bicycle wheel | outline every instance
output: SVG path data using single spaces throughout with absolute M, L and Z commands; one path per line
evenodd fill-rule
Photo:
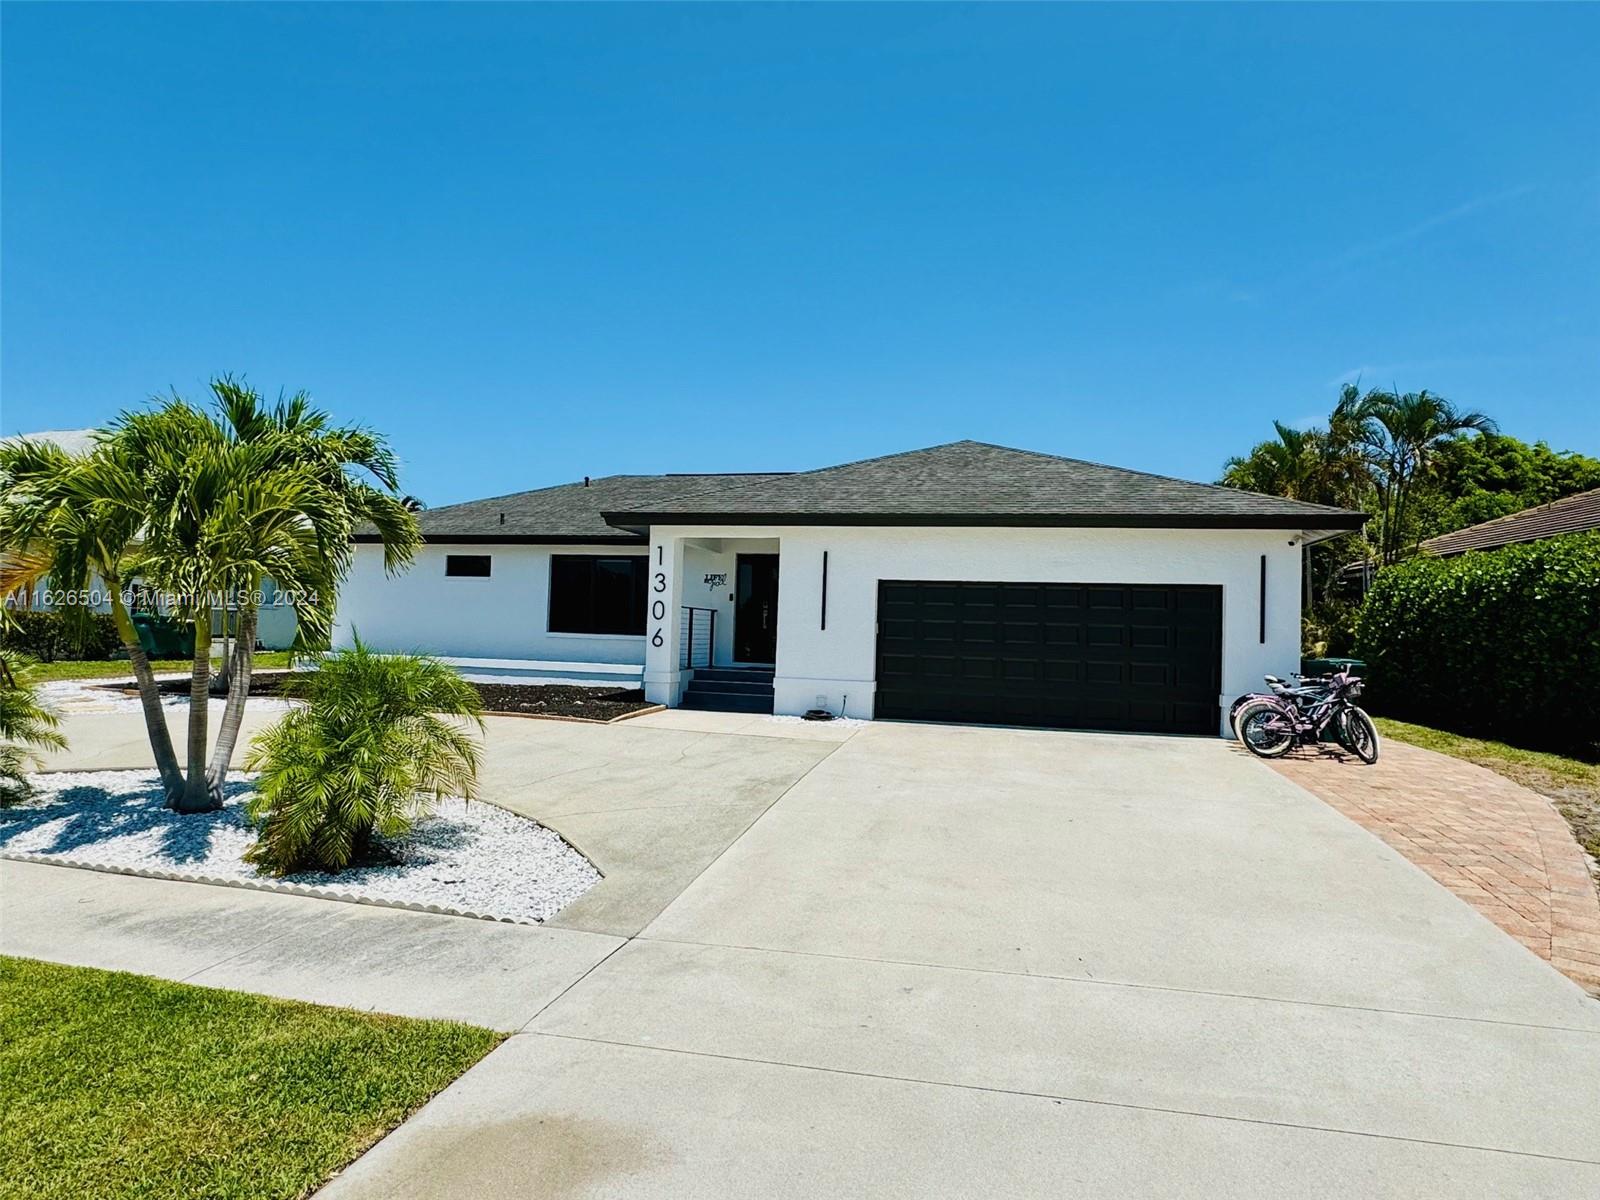
M 1379 755 L 1379 737 L 1373 721 L 1364 711 L 1355 706 L 1350 706 L 1339 718 L 1339 742 L 1369 765 L 1376 762 Z
M 1274 758 L 1282 756 L 1294 745 L 1295 737 L 1284 714 L 1275 704 L 1259 702 L 1244 707 L 1237 716 L 1236 727 L 1240 741 L 1251 753 L 1264 758 Z

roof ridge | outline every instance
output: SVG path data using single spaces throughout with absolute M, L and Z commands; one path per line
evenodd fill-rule
M 782 475 L 788 478 L 796 478 L 868 463 L 888 460 L 962 444 L 975 444 L 968 440 L 945 443 L 882 455 L 873 455 L 843 463 L 808 469 L 803 471 L 773 472 L 767 474 Z M 733 493 L 756 485 L 753 481 L 725 487 L 714 486 L 706 489 L 670 496 L 656 503 L 669 503 L 723 491 Z M 623 512 L 630 510 L 618 509 Z
M 679 477 L 698 476 L 735 477 L 733 476 L 790 474 L 786 472 L 696 472 L 674 473 L 624 473 L 587 477 L 588 484 L 582 479 L 566 481 L 509 493 L 460 501 L 427 509 L 428 513 L 440 513 L 464 506 L 487 504 L 567 488 L 582 487 L 619 480 L 665 480 Z
M 1252 491 L 1223 484 L 1207 483 L 1159 473 L 1139 470 L 1080 458 L 968 439 L 964 442 L 951 444 L 972 444 L 1064 462 L 1077 464 L 1139 477 L 1159 480 L 1234 494 L 1250 495 L 1303 506 L 1311 509 L 1338 512 L 1350 511 L 1339 507 Z
M 1525 518 L 1531 514 L 1579 500 L 1585 499 L 1600 492 L 1600 488 L 1593 488 L 1569 494 L 1551 501 L 1529 506 L 1480 522 L 1438 535 L 1425 541 L 1423 545 L 1470 531 Z

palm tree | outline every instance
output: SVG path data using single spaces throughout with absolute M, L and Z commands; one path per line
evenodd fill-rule
M 31 583 L 45 573 L 64 588 L 87 588 L 98 574 L 111 594 L 112 613 L 138 680 L 150 741 L 170 806 L 182 812 L 217 807 L 242 724 L 252 673 L 259 589 L 269 574 L 296 609 L 298 649 L 321 649 L 329 640 L 338 585 L 351 563 L 353 534 L 363 525 L 375 529 L 383 542 L 385 569 L 393 572 L 409 562 L 420 542 L 419 526 L 398 495 L 395 458 L 381 437 L 365 429 L 335 426 L 301 394 L 267 407 L 247 386 L 224 377 L 212 383 L 217 416 L 174 397 L 155 408 L 122 414 L 88 456 L 70 457 L 52 445 L 24 442 L 0 448 L 0 592 Z M 165 596 L 171 609 L 196 629 L 185 775 L 174 752 L 154 679 L 123 599 L 124 586 L 137 578 Z M 207 763 L 212 611 L 219 597 L 225 606 L 238 599 L 238 633 L 226 657 L 227 700 L 213 753 Z
M 1412 517 L 1411 504 L 1417 482 L 1426 475 L 1442 445 L 1469 432 L 1494 432 L 1496 423 L 1480 412 L 1459 410 L 1444 398 L 1427 391 L 1400 394 L 1373 389 L 1362 395 L 1354 385 L 1345 385 L 1331 420 L 1345 429 L 1367 463 L 1380 510 L 1379 557 L 1383 564 L 1395 563 L 1409 548 L 1407 520 Z
M 354 647 L 325 655 L 301 692 L 308 703 L 291 711 L 254 739 L 246 766 L 262 773 L 249 812 L 260 824 L 260 838 L 245 856 L 267 873 L 284 874 L 305 870 L 338 871 L 368 856 L 374 836 L 396 837 L 443 796 L 473 797 L 481 752 L 470 727 L 482 730 L 481 703 L 476 689 L 442 661 L 422 655 L 377 655 L 357 640 Z
M 66 740 L 58 731 L 59 716 L 39 701 L 36 684 L 28 676 L 33 661 L 12 651 L 0 650 L 0 807 L 6 807 L 27 797 L 32 791 L 24 770 L 30 764 L 41 765 L 36 750 L 65 748 Z
M 70 455 L 53 443 L 24 440 L 0 447 L 0 594 L 29 589 L 47 575 L 61 590 L 86 591 L 99 581 L 107 593 L 113 621 L 134 673 L 156 768 L 169 797 L 182 791 L 183 780 L 166 723 L 156 680 L 126 604 L 125 589 L 133 577 L 131 566 L 146 518 L 145 483 L 123 449 L 102 439 L 88 454 Z M 64 614 L 70 619 L 83 610 L 69 607 Z
M 372 525 L 383 540 L 386 570 L 397 570 L 410 560 L 421 540 L 416 520 L 398 498 L 395 458 L 382 439 L 364 428 L 337 427 L 301 393 L 268 408 L 254 390 L 225 376 L 212 382 L 217 418 L 175 397 L 159 408 L 122 416 L 109 436 L 139 463 L 148 491 L 148 521 L 139 569 L 195 627 L 186 784 L 173 806 L 188 812 L 220 806 L 227 769 L 239 736 L 252 675 L 259 592 L 268 575 L 296 608 L 298 650 L 321 649 L 330 637 L 337 588 L 350 563 L 353 535 L 361 524 Z M 206 763 L 212 610 L 218 602 L 237 610 L 238 633 L 223 665 L 228 697 L 210 760 Z

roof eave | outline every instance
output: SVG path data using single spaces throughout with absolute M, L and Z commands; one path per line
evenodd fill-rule
M 1368 519 L 1365 514 L 1335 511 L 1300 514 L 1055 514 L 937 513 L 768 513 L 603 511 L 602 516 L 609 524 L 623 529 L 644 531 L 653 525 L 697 525 L 701 524 L 835 526 L 1151 528 L 1284 529 L 1334 536 L 1362 528 Z
M 439 532 L 422 534 L 424 544 L 459 545 L 642 545 L 647 542 L 643 535 L 621 532 L 586 534 L 515 533 L 509 532 L 472 533 Z M 380 534 L 353 534 L 352 541 L 357 544 L 374 544 L 382 542 Z

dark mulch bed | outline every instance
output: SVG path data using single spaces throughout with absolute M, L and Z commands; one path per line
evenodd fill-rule
M 563 716 L 605 721 L 650 707 L 641 689 L 629 689 L 529 683 L 505 684 L 473 682 L 487 713 Z M 307 678 L 308 672 L 275 671 L 253 674 L 251 681 L 251 696 L 275 696 L 283 694 L 292 681 Z M 168 680 L 158 685 L 165 695 L 189 695 L 188 680 Z M 131 681 L 105 686 L 116 691 L 132 691 L 137 686 Z

